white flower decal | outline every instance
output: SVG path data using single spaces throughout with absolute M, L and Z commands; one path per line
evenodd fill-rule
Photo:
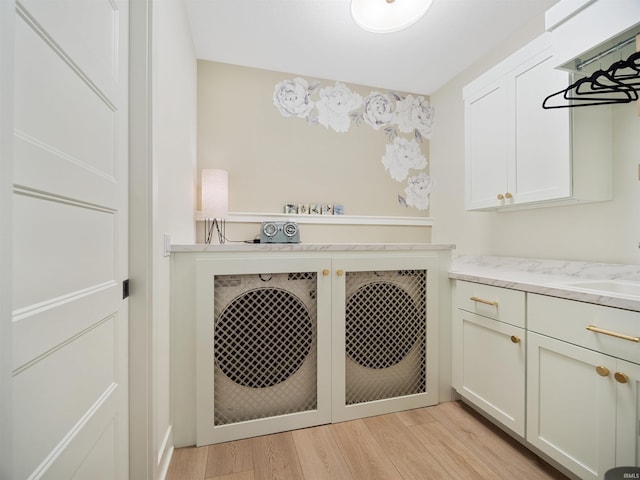
M 398 181 L 403 181 L 407 176 L 410 169 L 421 169 L 426 167 L 427 163 L 426 159 L 422 154 L 419 146 L 415 140 L 409 140 L 398 137 L 394 139 L 393 143 L 386 146 L 386 152 L 382 159 L 382 163 L 389 172 L 392 178 Z
M 393 100 L 390 95 L 377 92 L 372 92 L 364 99 L 364 110 L 363 117 L 366 123 L 377 130 L 382 126 L 389 125 L 394 121 Z
M 430 139 L 433 125 L 433 109 L 425 99 L 421 96 L 415 98 L 411 95 L 407 95 L 405 99 L 398 101 L 396 105 L 396 119 L 399 130 L 404 133 L 418 132 L 416 136 L 419 138 L 419 134 Z
M 382 158 L 382 164 L 396 182 L 407 182 L 404 186 L 404 195 L 397 195 L 398 202 L 405 207 L 412 207 L 422 210 L 429 208 L 429 198 L 433 185 L 432 179 L 425 172 L 418 172 L 413 176 L 409 177 L 411 170 L 423 170 L 427 165 L 427 161 L 418 142 L 422 143 L 424 138 L 431 138 L 434 120 L 434 110 L 423 96 L 406 95 L 392 91 L 387 93 L 372 91 L 363 99 L 361 95 L 339 82 L 320 89 L 320 81 L 315 80 L 310 83 L 300 77 L 292 80 L 285 80 L 277 84 L 273 96 L 273 102 L 283 116 L 303 118 L 311 125 L 321 124 L 340 133 L 348 132 L 352 121 L 359 127 L 365 124 L 384 133 L 388 140 L 385 153 Z
M 429 197 L 433 188 L 433 181 L 431 177 L 422 172 L 419 173 L 419 174 L 408 179 L 408 184 L 404 191 L 406 196 L 405 202 L 408 206 L 412 206 L 420 210 L 426 210 L 429 206 Z
M 307 81 L 301 78 L 296 78 L 293 80 L 285 80 L 277 84 L 273 96 L 273 100 L 275 105 L 284 117 L 296 117 L 305 118 L 313 108 L 314 104 L 309 95 L 309 85 Z
M 351 121 L 348 113 L 362 105 L 362 97 L 357 93 L 352 91 L 345 85 L 337 81 L 334 87 L 326 87 L 320 90 L 319 94 L 320 98 L 316 103 L 316 107 L 318 111 L 318 122 L 326 127 L 330 127 L 337 132 L 342 133 L 347 132 L 350 126 Z

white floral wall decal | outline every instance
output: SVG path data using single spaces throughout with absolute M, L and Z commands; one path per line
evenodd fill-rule
M 410 94 L 405 98 L 396 102 L 396 117 L 399 130 L 404 133 L 413 133 L 420 142 L 422 137 L 431 138 L 433 122 L 433 110 L 425 99 L 421 96 L 415 98 Z
M 428 209 L 429 203 L 429 199 L 433 186 L 433 179 L 422 171 L 415 176 L 408 178 L 408 184 L 404 191 L 406 196 L 405 200 L 407 205 L 412 206 L 420 210 Z
M 322 88 L 319 92 L 320 99 L 316 103 L 316 107 L 318 111 L 318 122 L 326 127 L 330 127 L 338 133 L 343 133 L 348 131 L 351 122 L 349 113 L 362 105 L 362 97 L 350 89 L 345 85 L 336 81 L 335 86 Z
M 283 116 L 288 117 L 294 117 L 305 118 L 310 113 L 314 106 L 314 102 L 310 98 L 311 89 L 309 84 L 306 80 L 299 78 L 292 80 L 284 80 L 277 85 L 273 98 L 275 104 L 278 108 Z
M 364 110 L 362 114 L 363 120 L 369 125 L 376 130 L 391 125 L 394 121 L 395 116 L 394 111 L 394 101 L 392 95 L 376 92 L 372 92 L 364 99 Z
M 386 153 L 382 158 L 382 162 L 386 169 L 390 174 L 393 179 L 400 182 L 406 179 L 410 169 L 424 169 L 427 165 L 426 158 L 422 154 L 419 146 L 415 140 L 409 140 L 398 137 L 394 139 L 393 143 L 386 146 Z
M 283 116 L 304 118 L 311 124 L 322 125 L 339 133 L 347 133 L 353 121 L 359 127 L 365 124 L 376 130 L 382 130 L 387 136 L 389 143 L 382 158 L 383 165 L 393 179 L 399 182 L 407 182 L 403 195 L 398 195 L 398 201 L 402 206 L 425 210 L 429 207 L 429 199 L 433 186 L 433 179 L 424 172 L 419 172 L 413 176 L 409 176 L 411 170 L 424 170 L 427 165 L 426 157 L 422 154 L 420 143 L 432 136 L 434 117 L 433 109 L 423 96 L 404 95 L 394 92 L 383 93 L 374 91 L 364 98 L 340 82 L 321 88 L 318 81 L 308 82 L 302 78 L 280 81 L 275 87 L 273 99 L 275 105 Z M 318 98 L 315 102 L 311 97 L 317 93 Z M 412 134 L 409 139 L 400 134 Z

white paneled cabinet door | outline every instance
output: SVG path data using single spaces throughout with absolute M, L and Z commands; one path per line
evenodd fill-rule
M 547 50 L 520 66 L 514 73 L 515 131 L 515 165 L 510 171 L 509 190 L 514 194 L 514 203 L 523 203 L 563 198 L 571 196 L 571 152 L 570 109 L 542 109 L 541 104 L 546 95 L 564 89 L 568 83 L 568 72 L 552 69 L 552 52 Z
M 122 0 L 23 0 L 17 4 L 15 43 L 14 179 L 13 350 L 13 410 L 14 480 L 30 478 L 72 479 L 128 479 L 128 431 L 127 392 L 128 312 L 122 284 L 127 275 L 128 63 L 128 3 Z
M 541 335 L 529 332 L 527 336 L 528 340 L 527 365 L 527 441 L 583 479 L 602 479 L 606 471 L 615 466 L 616 446 L 616 381 L 613 374 L 616 370 L 616 360 L 606 355 Z
M 295 258 L 248 258 L 200 259 L 196 267 L 197 340 L 196 345 L 196 441 L 199 446 L 251 437 L 327 423 L 331 422 L 331 282 L 329 260 L 317 257 Z
M 332 258 L 332 421 L 336 422 L 436 404 L 438 400 L 438 360 L 437 339 L 438 259 L 434 257 L 400 257 L 380 255 L 376 257 L 357 257 L 352 254 L 350 258 Z
M 454 350 L 455 388 L 462 396 L 514 432 L 523 437 L 525 432 L 525 340 L 524 329 L 457 309 L 454 327 L 454 335 L 458 344 Z
M 508 122 L 512 114 L 508 101 L 507 85 L 505 81 L 500 80 L 485 87 L 465 100 L 465 122 L 466 140 L 465 147 L 466 209 L 471 210 L 499 206 L 504 202 L 504 195 L 507 191 L 509 152 L 511 145 L 508 140 L 513 137 L 513 125 Z M 502 194 L 503 198 L 497 196 Z
M 617 410 L 616 429 L 617 433 L 616 448 L 616 466 L 640 466 L 640 391 L 640 365 L 618 359 L 616 371 L 612 373 L 616 381 L 617 399 Z

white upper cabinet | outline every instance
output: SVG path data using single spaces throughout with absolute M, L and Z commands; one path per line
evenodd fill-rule
M 610 167 L 611 149 L 610 108 L 606 106 L 597 110 L 559 108 L 545 109 L 541 106 L 545 98 L 566 88 L 571 80 L 568 72 L 554 68 L 555 63 L 551 33 L 545 33 L 480 76 L 463 89 L 465 108 L 465 195 L 467 210 L 508 209 L 585 201 L 608 200 L 611 194 Z
M 546 95 L 564 88 L 568 85 L 568 73 L 552 69 L 551 35 L 545 34 L 478 78 L 464 89 L 466 149 L 466 206 L 469 210 L 490 208 L 569 197 L 571 193 L 571 155 L 570 112 L 566 110 L 543 110 L 541 104 Z
M 546 30 L 553 33 L 554 66 L 572 70 L 578 58 L 586 59 L 592 56 L 590 51 L 594 50 L 597 55 L 607 41 L 626 35 L 631 36 L 637 34 L 640 27 L 640 2 L 636 0 L 562 0 L 546 12 L 545 17 Z

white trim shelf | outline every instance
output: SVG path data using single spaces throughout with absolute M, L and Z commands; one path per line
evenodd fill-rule
M 306 215 L 296 214 L 249 213 L 241 212 L 231 212 L 225 217 L 225 221 L 232 223 L 260 223 L 264 221 L 285 221 L 289 220 L 294 221 L 300 224 L 324 224 L 347 225 L 412 226 L 432 226 L 434 222 L 432 217 L 412 217 L 390 216 L 365 216 L 343 215 L 318 215 L 310 214 Z M 195 218 L 196 221 L 204 221 L 201 212 L 197 211 Z

